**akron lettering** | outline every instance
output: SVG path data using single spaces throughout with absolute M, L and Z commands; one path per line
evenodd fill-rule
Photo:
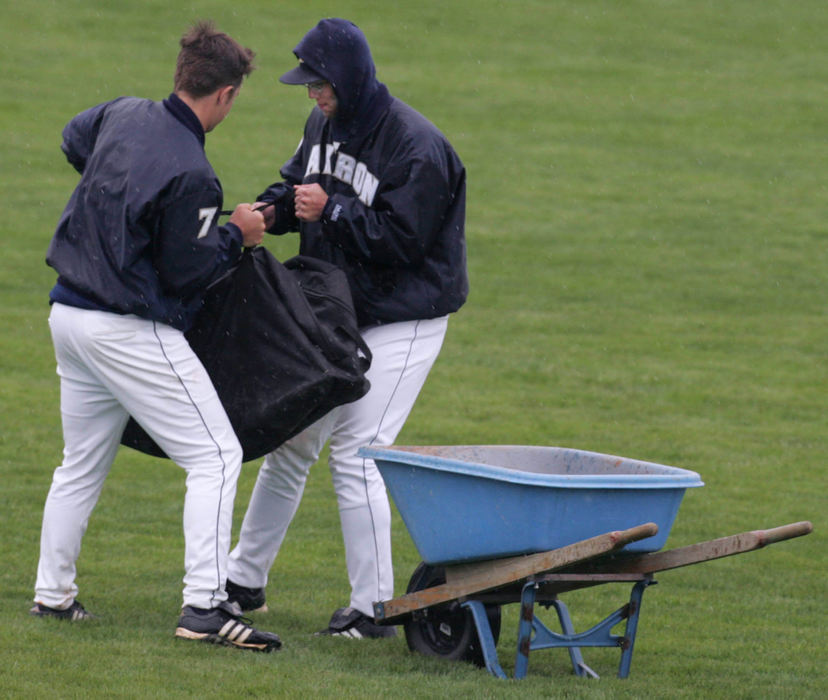
M 364 163 L 345 153 L 338 153 L 333 170 L 331 164 L 333 156 L 337 152 L 340 142 L 325 145 L 325 155 L 323 167 L 321 174 L 330 175 L 351 186 L 359 199 L 367 206 L 371 206 L 378 186 L 378 178 L 370 172 Z M 312 174 L 319 174 L 320 150 L 320 144 L 315 144 L 311 149 L 308 165 L 305 173 L 305 177 Z

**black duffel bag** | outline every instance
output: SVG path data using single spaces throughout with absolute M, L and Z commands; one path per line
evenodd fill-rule
M 296 256 L 281 264 L 265 247 L 245 250 L 239 263 L 208 289 L 193 328 L 186 333 L 187 340 L 207 370 L 243 448 L 245 461 L 260 457 L 273 450 L 337 406 L 357 400 L 367 393 L 370 384 L 365 377 L 372 355 L 358 331 L 352 299 L 345 274 L 334 265 L 308 256 Z M 150 455 L 167 457 L 162 450 L 133 418 L 129 419 L 121 443 Z

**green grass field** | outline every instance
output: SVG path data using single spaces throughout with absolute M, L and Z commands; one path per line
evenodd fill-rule
M 0 245 L 0 604 L 0 697 L 623 697 L 826 698 L 826 396 L 828 392 L 828 240 L 825 169 L 828 158 L 828 8 L 822 0 L 556 1 L 341 2 L 31 0 L 4 4 L 0 29 Z M 707 485 L 686 493 L 668 547 L 810 519 L 815 533 L 761 551 L 662 574 L 645 596 L 631 676 L 617 680 L 617 649 L 585 650 L 586 661 L 603 676 L 599 681 L 575 678 L 564 650 L 536 652 L 525 681 L 499 681 L 471 666 L 410 654 L 404 640 L 355 642 L 311 637 L 349 594 L 335 501 L 325 464 L 314 467 L 302 505 L 271 576 L 268 595 L 272 611 L 255 620 L 283 636 L 283 651 L 261 656 L 173 640 L 183 573 L 183 472 L 172 464 L 124 449 L 118 456 L 89 526 L 79 564 L 80 599 L 101 619 L 79 626 L 29 618 L 43 502 L 62 450 L 57 380 L 46 320 L 53 273 L 44 263 L 45 250 L 77 176 L 59 151 L 61 128 L 76 112 L 124 93 L 160 99 L 170 92 L 178 38 L 193 20 L 207 16 L 258 52 L 258 65 L 228 120 L 208 138 L 207 151 L 224 185 L 226 204 L 250 200 L 269 183 L 296 146 L 310 104 L 302 91 L 278 84 L 276 76 L 293 65 L 291 49 L 320 16 L 347 16 L 362 27 L 371 43 L 381 80 L 445 131 L 468 167 L 468 237 L 472 294 L 450 325 L 444 350 L 399 441 L 408 444 L 514 443 L 569 446 L 697 470 Z M 567 596 L 577 627 L 589 627 L 626 600 L 627 587 L 603 586 Z M 402 593 L 420 557 L 396 515 L 394 535 L 397 592 Z M 517 614 L 508 606 L 499 649 L 506 672 L 513 671 Z M 255 479 L 256 462 L 242 472 L 236 511 L 236 533 Z M 295 236 L 266 242 L 280 259 L 296 253 Z

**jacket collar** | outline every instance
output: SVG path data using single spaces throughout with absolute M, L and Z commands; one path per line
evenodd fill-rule
M 203 148 L 205 144 L 205 133 L 200 121 L 190 107 L 173 92 L 163 102 L 164 107 L 177 119 L 197 137 Z

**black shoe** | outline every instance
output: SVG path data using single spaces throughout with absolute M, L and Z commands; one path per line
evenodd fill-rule
M 280 638 L 275 634 L 257 630 L 249 625 L 250 621 L 242 617 L 238 606 L 223 602 L 218 607 L 210 609 L 201 609 L 186 605 L 182 610 L 174 636 L 184 639 L 197 640 L 261 652 L 270 652 L 281 647 Z
M 368 638 L 384 638 L 396 636 L 396 627 L 379 625 L 366 615 L 353 608 L 339 608 L 331 617 L 328 628 L 317 633 L 318 635 L 350 637 L 355 639 Z
M 228 597 L 228 602 L 235 603 L 245 612 L 268 612 L 268 608 L 266 602 L 264 588 L 250 588 L 239 585 L 227 579 L 225 587 Z
M 31 615 L 39 617 L 47 617 L 75 621 L 91 619 L 96 617 L 88 612 L 79 601 L 75 600 L 69 607 L 65 609 L 52 608 L 37 602 L 29 611 Z

